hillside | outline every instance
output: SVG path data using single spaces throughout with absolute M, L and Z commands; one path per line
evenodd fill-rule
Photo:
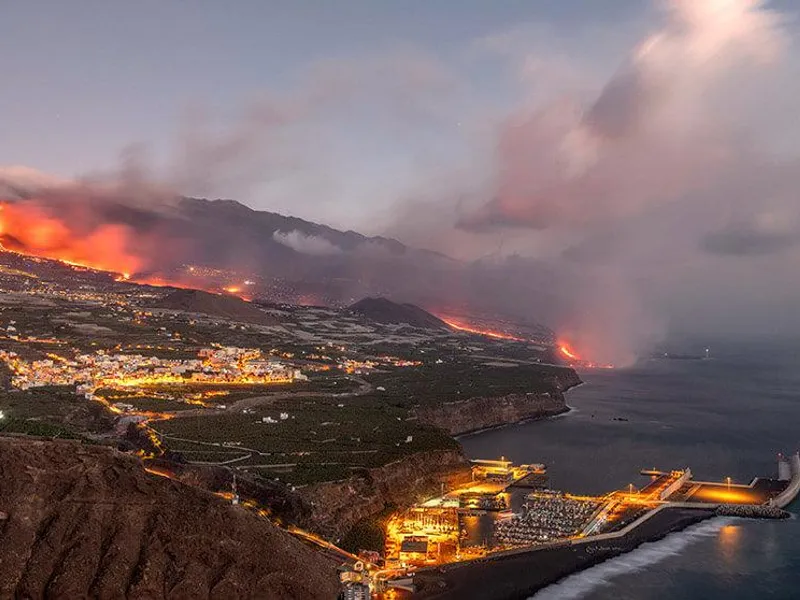
M 198 290 L 186 289 L 179 289 L 166 296 L 156 303 L 154 307 L 190 313 L 199 313 L 236 321 L 264 325 L 271 325 L 277 323 L 276 319 L 252 304 L 236 297 L 210 293 Z
M 436 316 L 415 305 L 407 303 L 400 304 L 381 297 L 367 297 L 347 307 L 352 312 L 357 313 L 373 321 L 384 324 L 405 324 L 415 327 L 427 329 L 448 329 L 447 324 Z
M 0 437 L 0 535 L 3 545 L 0 567 L 0 597 L 51 598 L 193 598 L 326 599 L 336 597 L 338 587 L 335 564 L 283 531 L 245 509 L 232 506 L 221 499 L 184 484 L 146 473 L 138 460 L 105 447 L 85 446 L 75 442 L 56 442 Z
M 15 206 L 15 218 L 3 223 L 3 237 L 10 249 L 39 257 L 68 258 L 71 262 L 99 266 L 114 273 L 132 273 L 132 280 L 156 280 L 179 283 L 181 288 L 216 289 L 250 279 L 249 295 L 257 300 L 283 304 L 348 305 L 353 299 L 380 295 L 404 299 L 417 305 L 458 307 L 471 316 L 491 315 L 515 322 L 554 318 L 546 309 L 555 307 L 548 273 L 523 260 L 461 262 L 432 251 L 410 247 L 395 239 L 341 230 L 298 218 L 253 209 L 235 201 L 156 196 L 148 203 L 137 202 L 123 194 L 82 186 L 65 186 L 39 189 L 34 196 L 15 179 L 13 189 L 3 185 L 0 194 Z M 61 224 L 52 230 L 70 234 L 58 244 L 46 243 L 29 233 L 42 215 Z M 84 244 L 87 232 L 104 232 L 106 244 Z M 203 265 L 203 273 L 188 273 L 187 265 Z

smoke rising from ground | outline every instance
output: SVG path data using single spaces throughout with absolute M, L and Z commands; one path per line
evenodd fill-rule
M 324 238 L 319 236 L 308 235 L 298 230 L 293 230 L 288 232 L 275 231 L 273 235 L 274 240 L 296 251 L 304 254 L 324 256 L 338 254 L 342 252 L 341 248 L 333 244 Z
M 505 102 L 482 102 L 486 81 L 443 60 L 415 51 L 354 61 L 327 61 L 312 68 L 291 93 L 260 97 L 237 119 L 223 127 L 199 110 L 192 110 L 179 133 L 175 151 L 159 169 L 147 165 L 146 153 L 128 152 L 118 172 L 77 184 L 89 198 L 123 198 L 125 206 L 148 207 L 168 214 L 179 194 L 243 198 L 250 204 L 372 234 L 384 232 L 408 244 L 442 252 L 465 262 L 431 274 L 429 263 L 394 273 L 405 298 L 442 296 L 447 301 L 544 321 L 591 359 L 626 364 L 668 332 L 743 333 L 800 332 L 793 308 L 800 300 L 800 287 L 790 275 L 800 257 L 800 153 L 796 113 L 800 92 L 796 33 L 788 19 L 759 0 L 672 0 L 657 3 L 648 23 L 621 24 L 625 40 L 635 28 L 637 40 L 623 56 L 601 56 L 617 32 L 582 31 L 576 38 L 533 25 L 531 38 L 500 33 L 475 43 L 477 48 L 501 49 L 511 65 L 521 65 Z M 367 273 L 372 252 L 340 248 L 323 237 L 295 230 L 266 232 L 269 239 L 306 256 L 344 259 L 354 255 Z M 578 51 L 563 48 L 572 39 Z
M 464 187 L 448 190 L 456 225 L 435 236 L 444 251 L 518 253 L 527 256 L 527 273 L 554 272 L 549 291 L 559 300 L 543 309 L 552 325 L 595 358 L 626 362 L 668 331 L 736 332 L 779 331 L 783 325 L 766 315 L 772 303 L 758 302 L 749 288 L 761 284 L 763 291 L 797 299 L 800 291 L 781 276 L 797 260 L 796 243 L 800 238 L 800 175 L 797 149 L 777 154 L 768 136 L 776 120 L 791 128 L 792 112 L 770 113 L 770 109 L 800 97 L 790 83 L 792 38 L 781 15 L 755 0 L 674 0 L 663 5 L 658 25 L 634 47 L 612 77 L 593 93 L 556 94 L 550 99 L 537 88 L 535 102 L 523 105 L 500 121 L 495 130 L 492 168 Z M 525 277 L 517 264 L 512 270 L 501 256 L 494 256 L 495 266 Z M 397 231 L 414 231 L 414 219 L 406 211 Z M 429 222 L 419 225 L 432 237 L 435 231 Z M 547 57 L 537 56 L 525 61 L 543 63 Z M 541 295 L 531 289 L 531 302 Z

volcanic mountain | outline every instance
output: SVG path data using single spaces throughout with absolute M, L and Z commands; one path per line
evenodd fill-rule
M 145 472 L 139 460 L 106 447 L 82 445 L 78 442 L 31 441 L 19 438 L 0 438 L 0 535 L 3 539 L 0 566 L 0 598 L 210 598 L 325 599 L 337 597 L 336 564 L 255 514 L 204 491 Z
M 429 329 L 449 329 L 448 325 L 436 316 L 413 304 L 407 303 L 397 303 L 382 297 L 367 297 L 347 307 L 349 311 L 359 314 L 373 321 L 384 324 L 405 324 L 414 327 Z
M 277 320 L 254 305 L 237 297 L 212 293 L 191 289 L 179 289 L 164 297 L 155 304 L 154 308 L 160 308 L 188 313 L 198 313 L 235 321 L 264 325 L 272 325 L 277 324 Z
M 468 263 L 438 253 L 410 247 L 394 239 L 345 231 L 293 217 L 253 209 L 232 200 L 211 200 L 176 197 L 140 198 L 126 191 L 75 186 L 43 189 L 7 198 L 0 209 L 0 244 L 23 254 L 56 259 L 131 276 L 130 281 L 172 283 L 179 287 L 218 291 L 252 282 L 247 288 L 254 299 L 277 303 L 346 306 L 359 298 L 377 295 L 400 298 L 424 306 L 461 307 L 464 314 L 505 316 L 514 321 L 531 318 L 552 319 L 545 309 L 557 306 L 552 297 L 551 275 L 546 270 L 530 271 L 527 264 L 493 263 L 490 259 Z

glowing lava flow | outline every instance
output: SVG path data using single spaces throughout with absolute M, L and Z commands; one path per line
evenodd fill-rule
M 614 365 L 609 363 L 601 364 L 590 361 L 584 359 L 572 348 L 570 344 L 562 340 L 559 340 L 556 345 L 562 356 L 569 359 L 571 366 L 576 367 L 581 367 L 593 369 L 599 368 L 606 369 L 614 368 Z
M 561 353 L 567 358 L 574 360 L 581 360 L 575 351 L 565 342 L 561 341 L 562 342 L 558 342 L 558 348 Z
M 198 289 L 216 294 L 225 293 L 250 301 L 250 297 L 241 294 L 242 286 L 221 287 L 205 285 L 200 281 L 182 281 L 137 274 L 146 266 L 147 260 L 133 252 L 134 232 L 124 224 L 106 224 L 84 231 L 51 214 L 43 208 L 33 203 L 12 203 L 0 201 L 0 249 L 24 256 L 54 260 L 73 267 L 114 274 L 116 281 L 135 283 L 157 287 L 169 287 L 187 289 Z
M 3 248 L 21 254 L 57 260 L 72 266 L 87 268 L 123 274 L 135 272 L 143 266 L 143 260 L 128 251 L 130 232 L 126 226 L 118 224 L 108 224 L 97 227 L 83 235 L 78 234 L 62 221 L 48 214 L 42 209 L 34 205 L 10 204 L 0 204 L 0 238 Z
M 531 341 L 504 333 L 485 329 L 480 329 L 474 326 L 468 325 L 462 322 L 456 321 L 450 317 L 438 315 L 437 316 L 449 326 L 457 330 L 476 334 L 498 339 L 503 339 L 515 341 Z

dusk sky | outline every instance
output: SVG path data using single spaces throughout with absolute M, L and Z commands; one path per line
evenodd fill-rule
M 800 290 L 788 276 L 800 261 L 800 120 L 797 2 L 745 0 L 579 0 L 419 2 L 73 2 L 4 2 L 0 8 L 0 68 L 4 83 L 0 101 L 0 165 L 29 167 L 65 178 L 112 172 L 123 164 L 141 177 L 190 196 L 235 198 L 251 206 L 401 240 L 467 260 L 502 261 L 517 255 L 566 275 L 564 287 L 586 304 L 577 311 L 599 327 L 580 324 L 584 335 L 602 338 L 608 330 L 648 335 L 665 330 L 775 332 L 800 331 L 795 312 Z
M 488 51 L 481 43 L 487 38 L 541 26 L 568 40 L 583 37 L 582 28 L 609 28 L 640 19 L 649 7 L 635 0 L 604 2 L 573 0 L 514 1 L 491 3 L 473 0 L 455 2 L 279 2 L 240 0 L 230 5 L 212 1 L 186 2 L 103 2 L 80 0 L 73 2 L 35 0 L 30 2 L 4 2 L 0 10 L 0 70 L 5 82 L 0 100 L 0 165 L 24 165 L 66 177 L 115 166 L 123 149 L 140 145 L 158 165 L 173 159 L 184 122 L 200 111 L 203 121 L 225 128 L 262 97 L 295 95 L 321 63 L 342 61 L 341 69 L 368 61 L 414 60 L 427 63 L 444 78 L 460 79 L 460 110 L 452 114 L 455 121 L 482 107 L 514 105 L 521 97 L 511 58 Z M 366 161 L 357 144 L 345 149 L 340 162 L 360 170 L 355 176 L 369 182 L 363 189 L 354 184 L 354 198 L 336 198 L 357 205 L 366 193 L 385 186 L 403 187 L 402 166 L 426 151 L 410 141 L 381 139 L 382 151 Z M 244 194 L 242 199 L 258 207 L 286 210 L 291 207 L 269 192 L 259 194 L 258 186 L 221 186 L 211 191 L 224 195 Z M 592 50 L 615 65 L 624 55 L 625 46 Z M 298 211 L 322 219 L 338 215 L 324 208 Z M 373 123 L 349 131 L 354 137 L 369 139 Z M 522 55 L 527 49 L 521 34 L 508 51 Z M 355 85 L 370 85 L 357 74 Z M 542 43 L 532 38 L 530 49 Z

